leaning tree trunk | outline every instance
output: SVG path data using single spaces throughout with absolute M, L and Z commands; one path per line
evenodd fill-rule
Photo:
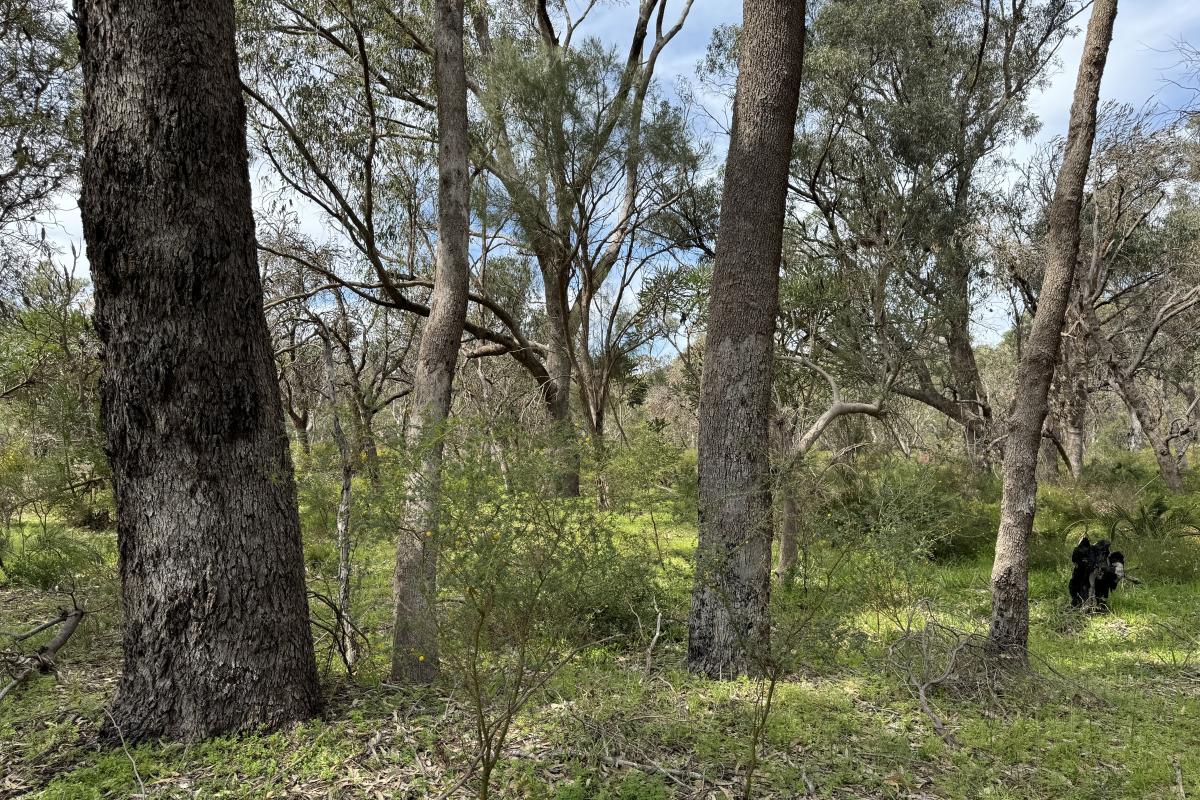
M 1096 127 L 1096 109 L 1100 85 L 1117 10 L 1117 0 L 1095 0 L 1088 28 L 1071 111 L 1065 152 L 1048 215 L 1047 247 L 1048 261 L 1032 329 L 1020 363 L 1004 453 L 1001 517 L 992 576 L 992 614 L 988 642 L 996 650 L 1024 660 L 1028 641 L 1028 539 L 1032 531 L 1037 487 L 1036 469 L 1049 388 L 1052 381 L 1080 243 L 1080 215 L 1083 193 Z
M 704 364 L 700 408 L 699 465 L 700 512 L 696 570 L 689 620 L 688 664 L 692 672 L 727 677 L 757 669 L 769 643 L 768 605 L 772 532 L 768 440 L 773 344 L 788 173 L 797 111 L 803 51 L 805 3 L 792 0 L 745 0 L 733 125 L 726 165 Z
M 449 413 L 453 380 L 467 311 L 469 280 L 468 231 L 469 212 L 468 137 L 463 32 L 464 0 L 436 0 L 435 73 L 437 88 L 439 147 L 438 250 L 430 312 L 421 340 L 415 373 L 408 442 L 418 455 L 418 462 L 408 479 L 404 529 L 400 531 L 394 580 L 395 618 L 393 633 L 392 679 L 403 683 L 429 683 L 438 675 L 438 652 L 436 619 L 437 503 L 441 482 L 444 425 Z
M 124 669 L 112 708 L 113 730 L 131 741 L 165 738 L 196 740 L 231 731 L 271 728 L 318 713 L 320 700 L 307 605 L 295 490 L 257 264 L 242 100 L 234 44 L 233 0 L 208 0 L 188 6 L 142 0 L 81 0 L 76 4 L 85 88 L 85 140 L 81 208 L 95 295 L 95 324 L 104 349 L 100 400 L 117 501 L 119 568 L 122 580 Z
M 1109 364 L 1114 377 L 1113 382 L 1119 395 L 1129 410 L 1131 425 L 1151 446 L 1164 484 L 1170 492 L 1179 492 L 1183 490 L 1183 482 L 1178 462 L 1170 446 L 1169 433 L 1162 430 L 1158 419 L 1135 377 L 1122 372 L 1120 365 L 1115 358 Z

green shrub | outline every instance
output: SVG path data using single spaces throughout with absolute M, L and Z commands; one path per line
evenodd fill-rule
M 108 571 L 110 540 L 73 531 L 60 524 L 48 523 L 44 526 L 23 526 L 8 535 L 7 552 L 3 556 L 3 573 L 12 584 L 36 588 L 46 591 L 53 589 L 69 589 L 92 582 L 104 576 Z
M 826 512 L 836 530 L 832 537 L 859 543 L 864 548 L 895 558 L 939 559 L 973 556 L 991 546 L 998 524 L 999 494 L 997 480 L 985 473 L 970 473 L 951 465 L 934 466 L 907 459 L 886 457 L 867 461 L 854 470 L 841 473 L 842 488 L 834 493 Z

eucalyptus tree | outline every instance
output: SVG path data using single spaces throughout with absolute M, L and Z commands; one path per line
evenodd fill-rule
M 1165 485 L 1175 491 L 1181 487 L 1177 454 L 1172 449 L 1173 440 L 1186 438 L 1169 407 L 1154 401 L 1152 387 L 1166 388 L 1164 378 L 1174 377 L 1182 397 L 1193 365 L 1177 356 L 1191 351 L 1200 303 L 1200 225 L 1192 167 L 1195 146 L 1184 129 L 1155 109 L 1108 103 L 1099 112 L 1097 135 L 1081 217 L 1082 251 L 1069 306 L 1066 335 L 1055 379 L 1055 409 L 1049 433 L 1060 440 L 1073 474 L 1078 474 L 1082 457 L 1082 418 L 1090 394 L 1106 389 L 1116 394 L 1153 450 Z M 1063 154 L 1061 143 L 1040 156 L 1024 181 L 1018 198 L 1029 220 L 1022 229 L 1014 229 L 1011 249 L 1025 252 L 1007 264 L 1011 280 L 1019 287 L 1030 308 L 1036 308 L 1043 276 L 1044 238 L 1049 219 L 1050 198 L 1044 177 L 1060 167 Z
M 788 171 L 791 158 L 804 53 L 805 3 L 791 0 L 745 0 L 740 38 L 733 127 L 726 161 L 701 384 L 698 461 L 700 513 L 695 575 L 688 624 L 688 664 L 690 670 L 713 677 L 728 677 L 762 668 L 770 642 L 769 597 L 772 527 L 768 443 L 768 419 Z
M 862 0 L 837 0 L 824 4 L 816 16 L 792 189 L 813 211 L 800 224 L 806 251 L 824 258 L 843 283 L 855 287 L 838 336 L 829 340 L 829 350 L 862 369 L 883 363 L 901 369 L 890 391 L 925 404 L 962 426 L 970 456 L 986 462 L 993 408 L 975 358 L 970 329 L 982 263 L 980 232 L 996 201 L 992 186 L 1000 149 L 1037 127 L 1025 104 L 1031 92 L 1041 84 L 1076 10 L 1070 0 L 998 0 L 879 4 Z
M 1126 107 L 1109 107 L 1091 166 L 1089 201 L 1083 212 L 1084 250 L 1071 310 L 1073 332 L 1095 351 L 1102 377 L 1134 416 L 1154 453 L 1165 486 L 1174 492 L 1183 488 L 1168 420 L 1164 426 L 1163 409 L 1154 408 L 1145 384 L 1163 374 L 1174 354 L 1193 345 L 1200 309 L 1200 220 L 1188 157 L 1190 141 L 1176 127 L 1157 125 L 1153 117 Z
M 1077 78 L 1064 153 L 1051 204 L 1047 211 L 1046 246 L 1047 262 L 1031 330 L 1024 344 L 1008 421 L 1004 453 L 1001 516 L 991 580 L 992 612 L 988 641 L 995 651 L 1024 662 L 1027 656 L 1029 618 L 1028 595 L 1028 540 L 1032 532 L 1036 501 L 1038 460 L 1050 390 L 1071 295 L 1081 240 L 1080 214 L 1096 131 L 1099 93 L 1117 11 L 1117 0 L 1098 0 L 1093 4 Z
M 470 187 L 468 168 L 469 139 L 467 105 L 467 83 L 464 50 L 464 0 L 435 0 L 434 52 L 438 142 L 438 196 L 437 255 L 428 321 L 422 334 L 415 367 L 408 441 L 417 451 L 417 462 L 407 478 L 404 525 L 399 537 L 393 585 L 395 606 L 391 678 L 410 683 L 430 682 L 438 676 L 437 603 L 437 512 L 442 476 L 443 435 L 451 404 L 451 394 L 467 312 L 470 275 L 469 243 Z
M 647 115 L 647 100 L 653 100 L 653 76 L 660 54 L 684 26 L 693 0 L 684 0 L 673 24 L 667 27 L 668 0 L 641 0 L 624 60 L 582 32 L 591 4 L 574 20 L 567 7 L 537 0 L 530 20 L 520 15 L 496 28 L 481 9 L 473 14 L 475 35 L 486 66 L 473 91 L 483 110 L 488 129 L 487 146 L 479 161 L 503 188 L 520 239 L 519 246 L 534 256 L 543 286 L 546 381 L 541 388 L 550 420 L 564 449 L 558 491 L 565 495 L 579 494 L 579 476 L 570 398 L 580 350 L 577 345 L 588 305 L 608 279 L 639 232 L 685 192 L 698 165 L 678 116 L 668 108 Z
M 273 365 L 256 256 L 243 101 L 240 94 L 232 0 L 215 0 L 186 8 L 143 1 L 86 0 L 76 7 L 84 77 L 84 143 L 81 208 L 95 295 L 95 323 L 102 345 L 101 406 L 116 494 L 124 663 L 107 733 L 135 741 L 162 738 L 196 740 L 232 731 L 277 727 L 316 714 L 320 699 L 308 612 L 296 494 Z
M 79 107 L 78 48 L 67 6 L 52 0 L 3 0 L 0 4 L 0 289 L 14 277 L 19 261 L 27 261 L 31 250 L 44 252 L 35 222 L 46 212 L 52 209 L 60 193 L 70 188 L 75 177 L 81 149 Z

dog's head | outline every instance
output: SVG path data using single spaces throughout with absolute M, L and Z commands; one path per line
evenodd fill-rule
M 1076 546 L 1072 554 L 1072 562 L 1089 570 L 1114 571 L 1119 577 L 1124 577 L 1124 555 L 1119 551 L 1111 551 L 1111 543 L 1107 540 L 1102 540 L 1092 543 L 1088 537 L 1084 536 Z

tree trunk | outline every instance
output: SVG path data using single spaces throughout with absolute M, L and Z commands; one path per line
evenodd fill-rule
M 1069 472 L 1074 479 L 1082 479 L 1086 440 L 1085 428 L 1088 406 L 1088 392 L 1086 383 L 1087 361 L 1087 338 L 1082 336 L 1075 336 L 1062 343 L 1063 355 L 1060 369 L 1066 369 L 1060 384 L 1065 395 L 1062 400 L 1060 412 L 1061 416 L 1059 430 Z
M 1178 464 L 1167 437 L 1167 433 L 1162 430 L 1160 422 L 1141 389 L 1136 382 L 1136 377 L 1123 374 L 1114 356 L 1109 363 L 1114 377 L 1113 382 L 1120 397 L 1128 408 L 1132 428 L 1139 433 L 1141 438 L 1149 442 L 1156 459 L 1164 485 L 1172 492 L 1182 491 L 1183 483 Z
M 233 0 L 213 0 L 189 7 L 138 0 L 80 0 L 76 6 L 85 83 L 85 141 L 81 209 L 95 292 L 95 322 L 103 347 L 102 412 L 117 501 L 119 562 L 122 585 L 124 669 L 112 708 L 114 726 L 128 741 L 169 738 L 193 741 L 232 731 L 275 727 L 317 714 L 320 698 L 307 605 L 296 495 L 257 263 L 242 101 L 234 44 Z
M 992 463 L 989 440 L 991 424 L 991 408 L 978 367 L 970 337 L 970 264 L 961 247 L 955 245 L 947 257 L 950 276 L 947 286 L 948 296 L 944 302 L 949 367 L 962 417 L 964 444 L 968 458 L 972 464 L 980 468 L 989 468 Z
M 374 429 L 374 417 L 376 412 L 365 403 L 360 391 L 356 389 L 350 408 L 354 416 L 353 422 L 355 430 L 356 446 L 363 460 L 364 470 L 373 488 L 380 488 L 382 479 L 379 454 Z
M 1033 528 L 1037 483 L 1036 467 L 1044 420 L 1048 409 L 1048 393 L 1058 358 L 1063 325 L 1071 290 L 1080 240 L 1080 210 L 1096 127 L 1096 105 L 1117 9 L 1117 0 L 1098 0 L 1093 4 L 1073 100 L 1065 152 L 1048 215 L 1047 245 L 1048 261 L 1035 317 L 1020 363 L 1004 453 L 1001 516 L 992 575 L 992 614 L 988 641 L 995 650 L 1025 660 L 1028 641 L 1028 540 Z
M 805 3 L 792 0 L 745 0 L 733 125 L 726 167 L 704 360 L 700 408 L 699 469 L 700 516 L 695 578 L 689 620 L 688 664 L 691 671 L 722 678 L 760 669 L 769 643 L 768 607 L 772 531 L 768 431 L 774 336 L 787 183 L 798 101 L 804 41 Z
M 1146 439 L 1145 433 L 1137 412 L 1131 405 L 1128 409 L 1129 427 L 1129 433 L 1127 439 L 1127 449 L 1131 452 L 1136 453 L 1144 446 Z
M 570 398 L 573 368 L 571 351 L 573 338 L 570 331 L 569 306 L 566 295 L 569 266 L 555 261 L 556 267 L 543 267 L 549 345 L 546 362 L 551 382 L 542 390 L 550 420 L 551 434 L 555 449 L 555 493 L 561 497 L 577 497 L 580 493 L 580 458 L 576 433 L 572 420 Z
M 352 553 L 350 520 L 354 469 L 354 458 L 342 425 L 338 408 L 336 386 L 336 368 L 329 334 L 325 331 L 323 338 L 327 377 L 327 391 L 330 407 L 332 434 L 339 453 L 341 468 L 341 482 L 338 507 L 336 513 L 336 539 L 338 547 L 338 589 L 337 606 L 342 619 L 342 625 L 338 627 L 339 635 L 344 635 L 350 630 L 351 610 L 351 557 Z M 343 643 L 347 670 L 353 672 L 357 656 L 353 639 L 348 635 Z
M 790 488 L 785 489 L 786 493 L 781 504 L 782 520 L 780 530 L 778 558 L 776 569 L 776 576 L 780 579 L 784 579 L 794 570 L 799 552 L 798 540 L 799 528 L 799 508 Z
M 1060 474 L 1058 449 L 1053 440 L 1048 436 L 1043 436 L 1040 448 L 1039 476 L 1041 480 L 1048 482 L 1054 482 L 1058 480 Z
M 404 530 L 400 531 L 394 580 L 395 620 L 393 634 L 392 679 L 404 683 L 429 683 L 438 675 L 437 622 L 436 618 L 437 504 L 441 482 L 444 425 L 449 413 L 453 380 L 466 316 L 469 284 L 468 226 L 469 212 L 468 138 L 465 65 L 463 51 L 463 0 L 436 0 L 435 66 L 439 141 L 439 177 L 437 262 L 429 315 L 420 343 L 414 378 L 412 411 L 408 433 L 409 443 L 420 459 L 408 479 Z

